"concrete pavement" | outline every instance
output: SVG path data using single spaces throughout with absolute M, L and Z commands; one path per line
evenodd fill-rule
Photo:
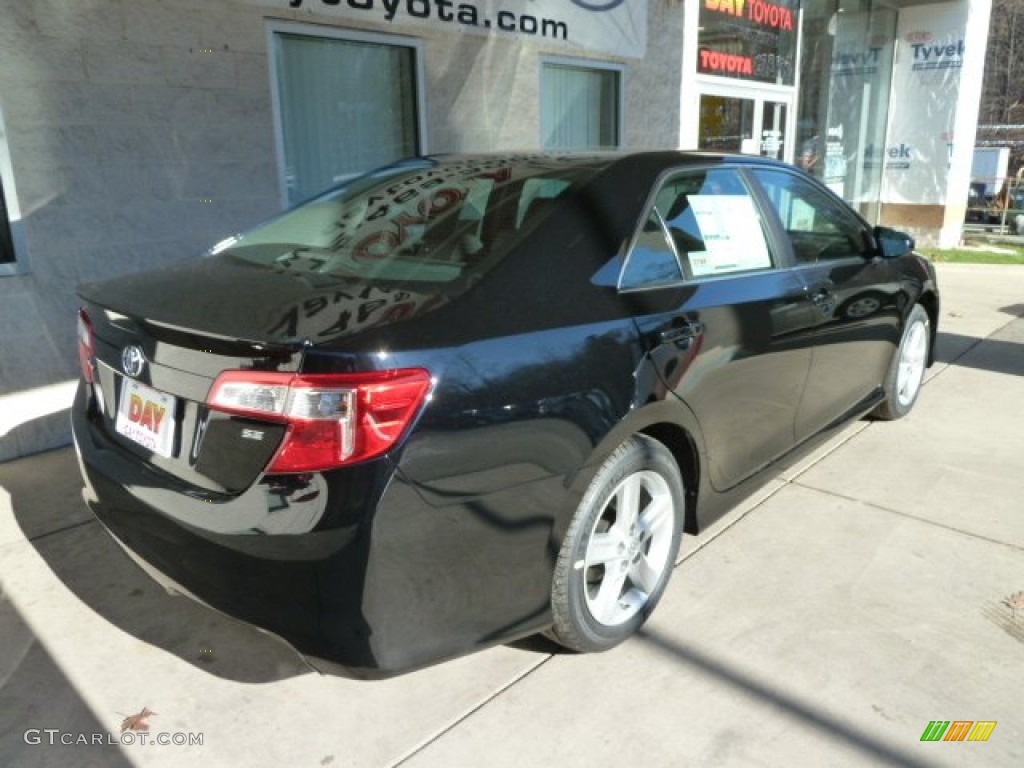
M 81 502 L 73 452 L 62 450 L 0 465 L 0 766 L 418 766 L 649 765 L 807 766 L 944 765 L 1024 765 L 1024 611 L 1024 580 L 1024 318 L 1024 268 L 940 265 L 943 300 L 939 357 L 913 415 L 898 423 L 859 422 L 768 485 L 701 537 L 684 541 L 684 556 L 662 603 L 641 636 L 602 656 L 563 655 L 539 639 L 498 648 L 392 680 L 369 683 L 317 676 L 276 639 L 163 592 L 143 575 L 92 520 Z M 100 744 L 64 746 L 59 739 L 117 733 L 121 719 L 151 709 L 150 734 L 201 734 L 202 745 Z M 931 720 L 997 721 L 988 742 L 919 742 Z

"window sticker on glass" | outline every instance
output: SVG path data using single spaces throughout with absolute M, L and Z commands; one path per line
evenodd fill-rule
M 771 258 L 752 199 L 742 195 L 691 195 L 688 200 L 698 223 L 705 247 L 705 252 L 690 252 L 689 257 L 692 274 L 696 277 L 771 268 Z
M 817 231 L 821 230 L 821 227 L 816 220 L 814 208 L 805 201 L 799 198 L 794 198 L 792 202 L 789 230 L 806 232 Z

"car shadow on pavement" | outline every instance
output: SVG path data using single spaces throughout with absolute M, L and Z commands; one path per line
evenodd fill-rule
M 4 418 L 0 418 L 0 462 L 6 462 L 24 454 L 24 445 L 47 445 L 56 446 L 67 442 L 70 436 L 69 419 L 69 409 L 65 408 L 19 423 L 11 429 L 3 425 Z M 18 408 L 5 403 L 2 407 Z M 10 417 L 10 413 L 0 415 Z
M 1019 318 L 1024 318 L 1024 303 L 1017 303 L 1015 304 L 1009 305 L 999 308 L 999 311 Z
M 1012 375 L 1024 375 L 1024 344 L 1000 339 L 973 337 L 939 331 L 936 337 L 935 360 L 936 364 L 948 364 Z
M 72 752 L 79 759 L 88 755 L 90 765 L 101 765 L 113 768 L 131 768 L 132 762 L 122 753 L 116 728 L 124 716 L 112 712 L 107 723 L 101 723 L 21 616 L 15 606 L 5 597 L 0 583 L 0 765 L 68 765 Z M 85 746 L 71 746 L 77 741 L 80 745 L 85 738 Z
M 574 652 L 569 650 L 541 634 L 535 634 L 507 643 L 507 646 L 515 649 L 538 654 L 552 656 L 573 654 Z
M 787 715 L 804 724 L 827 734 L 837 742 L 841 742 L 869 757 L 873 762 L 912 768 L 926 768 L 932 764 L 921 760 L 912 754 L 882 742 L 868 731 L 857 727 L 808 704 L 706 654 L 650 628 L 643 628 L 638 634 L 638 638 L 675 662 L 732 687 L 743 694 Z
M 261 683 L 277 681 L 313 672 L 299 654 L 278 638 L 181 597 L 171 596 L 150 579 L 121 549 L 94 518 L 80 497 L 81 484 L 74 450 L 69 448 L 0 464 L 0 485 L 10 496 L 14 517 L 25 538 L 56 576 L 78 599 L 119 629 L 148 644 L 158 647 L 213 675 L 238 682 Z

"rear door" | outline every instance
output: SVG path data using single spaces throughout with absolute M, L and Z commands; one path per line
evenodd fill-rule
M 778 255 L 746 184 L 736 168 L 683 169 L 663 177 L 629 253 L 620 280 L 620 290 L 633 307 L 635 319 L 650 358 L 670 395 L 686 403 L 699 421 L 709 455 L 709 474 L 715 488 L 729 488 L 791 448 L 795 440 L 794 419 L 811 363 L 811 340 L 815 319 L 802 281 Z
M 783 169 L 757 168 L 750 171 L 779 216 L 792 252 L 796 272 L 804 283 L 814 310 L 816 333 L 811 371 L 796 420 L 796 436 L 799 441 L 813 434 L 847 412 L 878 397 L 899 338 L 901 313 L 905 300 L 893 260 L 874 258 L 869 228 L 848 206 L 811 178 Z

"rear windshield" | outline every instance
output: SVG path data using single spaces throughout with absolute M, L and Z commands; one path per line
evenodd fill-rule
M 224 251 L 239 259 L 285 272 L 312 273 L 369 280 L 445 283 L 461 280 L 497 261 L 522 234 L 537 226 L 554 205 L 595 175 L 597 167 L 573 165 L 543 157 L 463 159 L 456 161 L 414 160 L 385 168 L 351 181 L 213 249 L 215 254 Z

